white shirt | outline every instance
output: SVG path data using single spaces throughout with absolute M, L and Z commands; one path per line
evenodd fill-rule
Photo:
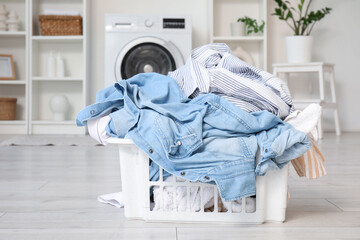
M 88 120 L 87 123 L 89 134 L 91 137 L 100 143 L 104 145 L 106 145 L 108 144 L 107 140 L 111 137 L 106 131 L 106 127 L 111 119 L 109 115 L 106 115 L 106 116 Z

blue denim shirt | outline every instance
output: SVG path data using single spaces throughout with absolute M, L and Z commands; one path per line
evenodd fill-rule
M 156 163 L 168 172 L 192 181 L 208 182 L 217 184 L 222 198 L 227 201 L 238 199 L 255 194 L 255 175 L 264 175 L 268 170 L 280 169 L 291 160 L 300 156 L 308 150 L 311 144 L 305 133 L 299 132 L 273 114 L 267 111 L 262 111 L 249 113 L 237 107 L 225 99 L 213 94 L 204 94 L 190 100 L 186 97 L 173 78 L 154 73 L 137 75 L 125 81 L 121 81 L 99 92 L 97 96 L 97 102 L 84 109 L 78 114 L 77 123 L 80 126 L 86 125 L 86 120 L 100 116 L 111 109 L 108 131 L 112 134 L 122 138 L 128 136 Z M 255 168 L 255 156 L 259 146 L 262 156 L 260 161 Z

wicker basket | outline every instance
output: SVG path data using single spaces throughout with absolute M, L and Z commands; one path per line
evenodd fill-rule
M 82 17 L 80 16 L 75 16 L 45 15 L 41 15 L 39 16 L 41 35 L 82 35 Z
M 15 98 L 0 98 L 0 120 L 15 120 L 16 116 L 16 105 L 17 99 Z

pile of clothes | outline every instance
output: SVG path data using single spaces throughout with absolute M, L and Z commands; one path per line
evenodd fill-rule
M 299 175 L 315 178 L 326 174 L 323 164 L 324 159 L 314 141 L 317 137 L 316 128 L 321 112 L 321 106 L 314 104 L 302 111 L 295 111 L 288 88 L 285 82 L 269 73 L 248 64 L 234 56 L 226 44 L 215 43 L 203 46 L 193 50 L 185 65 L 165 76 L 155 73 L 138 74 L 131 78 L 117 83 L 98 92 L 95 104 L 88 106 L 77 115 L 77 126 L 88 126 L 90 135 L 104 145 L 110 137 L 129 138 L 148 155 L 152 162 L 150 166 L 150 180 L 159 179 L 159 165 L 166 171 L 165 177 L 179 177 L 195 182 L 205 182 L 217 185 L 221 199 L 225 202 L 235 201 L 256 194 L 255 177 L 265 175 L 268 171 L 280 169 L 291 161 Z M 260 155 L 259 161 L 255 162 L 256 153 Z M 317 167 L 310 168 L 310 164 Z

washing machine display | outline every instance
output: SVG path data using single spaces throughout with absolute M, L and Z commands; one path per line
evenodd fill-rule
M 184 64 L 185 60 L 189 55 L 191 51 L 191 25 L 189 16 L 160 16 L 138 15 L 106 14 L 105 17 L 105 85 L 107 86 L 119 80 L 127 79 L 139 73 L 156 72 L 166 75 L 169 71 L 173 71 Z

